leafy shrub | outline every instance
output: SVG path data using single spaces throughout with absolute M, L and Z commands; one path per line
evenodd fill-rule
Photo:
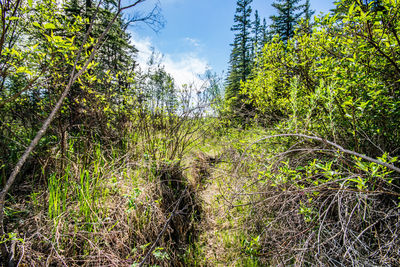
M 400 140 L 399 126 L 400 116 L 400 47 L 399 43 L 400 25 L 400 4 L 395 1 L 381 1 L 379 12 L 372 3 L 367 6 L 356 3 L 349 5 L 345 0 L 338 4 L 343 10 L 347 10 L 344 14 L 328 15 L 316 19 L 312 33 L 304 32 L 300 28 L 294 37 L 285 44 L 277 38 L 266 44 L 255 64 L 251 79 L 242 86 L 242 94 L 248 96 L 249 101 L 257 110 L 259 116 L 265 116 L 268 124 L 290 119 L 296 130 L 300 129 L 311 131 L 327 138 L 345 143 L 351 148 L 375 155 L 382 155 L 384 151 L 397 154 L 397 145 Z

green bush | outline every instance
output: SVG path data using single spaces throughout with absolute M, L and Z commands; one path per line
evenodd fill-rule
M 400 3 L 393 1 L 382 1 L 379 9 L 373 4 L 367 6 L 354 3 L 350 5 L 343 1 L 338 6 L 347 11 L 343 14 L 333 14 L 318 18 L 317 17 L 311 33 L 303 32 L 301 27 L 286 45 L 277 38 L 266 44 L 255 65 L 251 79 L 242 85 L 242 93 L 248 97 L 248 101 L 257 109 L 259 117 L 265 117 L 268 124 L 290 120 L 290 127 L 297 130 L 301 129 L 313 132 L 330 139 L 343 142 L 350 148 L 375 155 L 382 155 L 384 150 L 394 154 L 400 139 L 399 125 L 400 119 L 400 37 Z

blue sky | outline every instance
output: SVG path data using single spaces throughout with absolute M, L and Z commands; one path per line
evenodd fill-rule
M 233 19 L 236 7 L 236 0 L 148 0 L 139 8 L 144 9 L 149 8 L 158 2 L 162 10 L 162 14 L 165 20 L 165 27 L 156 33 L 146 26 L 142 24 L 136 24 L 129 28 L 132 33 L 132 42 L 136 45 L 140 52 L 138 59 L 139 63 L 144 65 L 148 57 L 151 53 L 151 48 L 164 55 L 163 60 L 166 70 L 170 72 L 175 78 L 178 84 L 188 83 L 193 82 L 198 79 L 196 76 L 202 73 L 208 68 L 217 73 L 220 74 L 227 69 L 233 35 L 230 29 L 233 24 Z M 270 15 L 274 14 L 275 10 L 271 6 L 272 0 L 253 0 L 252 6 L 253 10 L 258 10 L 261 18 L 266 17 L 268 24 Z M 310 0 L 312 9 L 315 9 L 317 15 L 321 12 L 327 13 L 330 9 L 334 7 L 333 0 Z

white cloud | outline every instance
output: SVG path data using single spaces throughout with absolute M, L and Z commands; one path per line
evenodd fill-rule
M 204 73 L 207 69 L 207 62 L 199 57 L 195 54 L 191 53 L 184 53 L 178 56 L 166 55 L 163 66 L 164 65 L 166 70 L 173 76 L 175 80 L 178 85 L 187 84 L 193 84 L 197 87 L 201 85 L 202 83 L 201 79 L 198 76 Z
M 132 40 L 131 38 L 132 43 L 139 52 L 138 51 L 137 57 L 136 59 L 139 64 L 141 68 L 145 68 L 146 64 L 150 57 L 154 48 L 153 47 L 150 38 L 139 38 L 134 34 L 132 34 Z
M 198 76 L 204 74 L 208 67 L 207 61 L 199 56 L 196 52 L 192 51 L 179 53 L 180 54 L 173 54 L 163 53 L 153 46 L 150 38 L 146 37 L 144 38 L 140 37 L 136 34 L 132 34 L 132 43 L 138 50 L 137 61 L 142 69 L 146 69 L 148 61 L 153 51 L 157 54 L 164 54 L 161 63 L 165 68 L 165 70 L 173 76 L 175 81 L 178 86 L 185 84 L 192 84 L 198 88 L 204 83 Z M 198 41 L 187 37 L 186 40 L 195 46 L 194 44 L 200 45 Z
M 201 46 L 199 41 L 196 39 L 188 37 L 187 37 L 183 40 L 186 40 L 184 41 L 195 47 L 199 47 Z

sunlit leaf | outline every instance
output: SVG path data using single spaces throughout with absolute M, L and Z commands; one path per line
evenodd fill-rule
M 45 25 L 44 23 L 44 28 L 47 29 L 56 29 L 56 26 L 54 24 L 50 23 L 46 23 Z

